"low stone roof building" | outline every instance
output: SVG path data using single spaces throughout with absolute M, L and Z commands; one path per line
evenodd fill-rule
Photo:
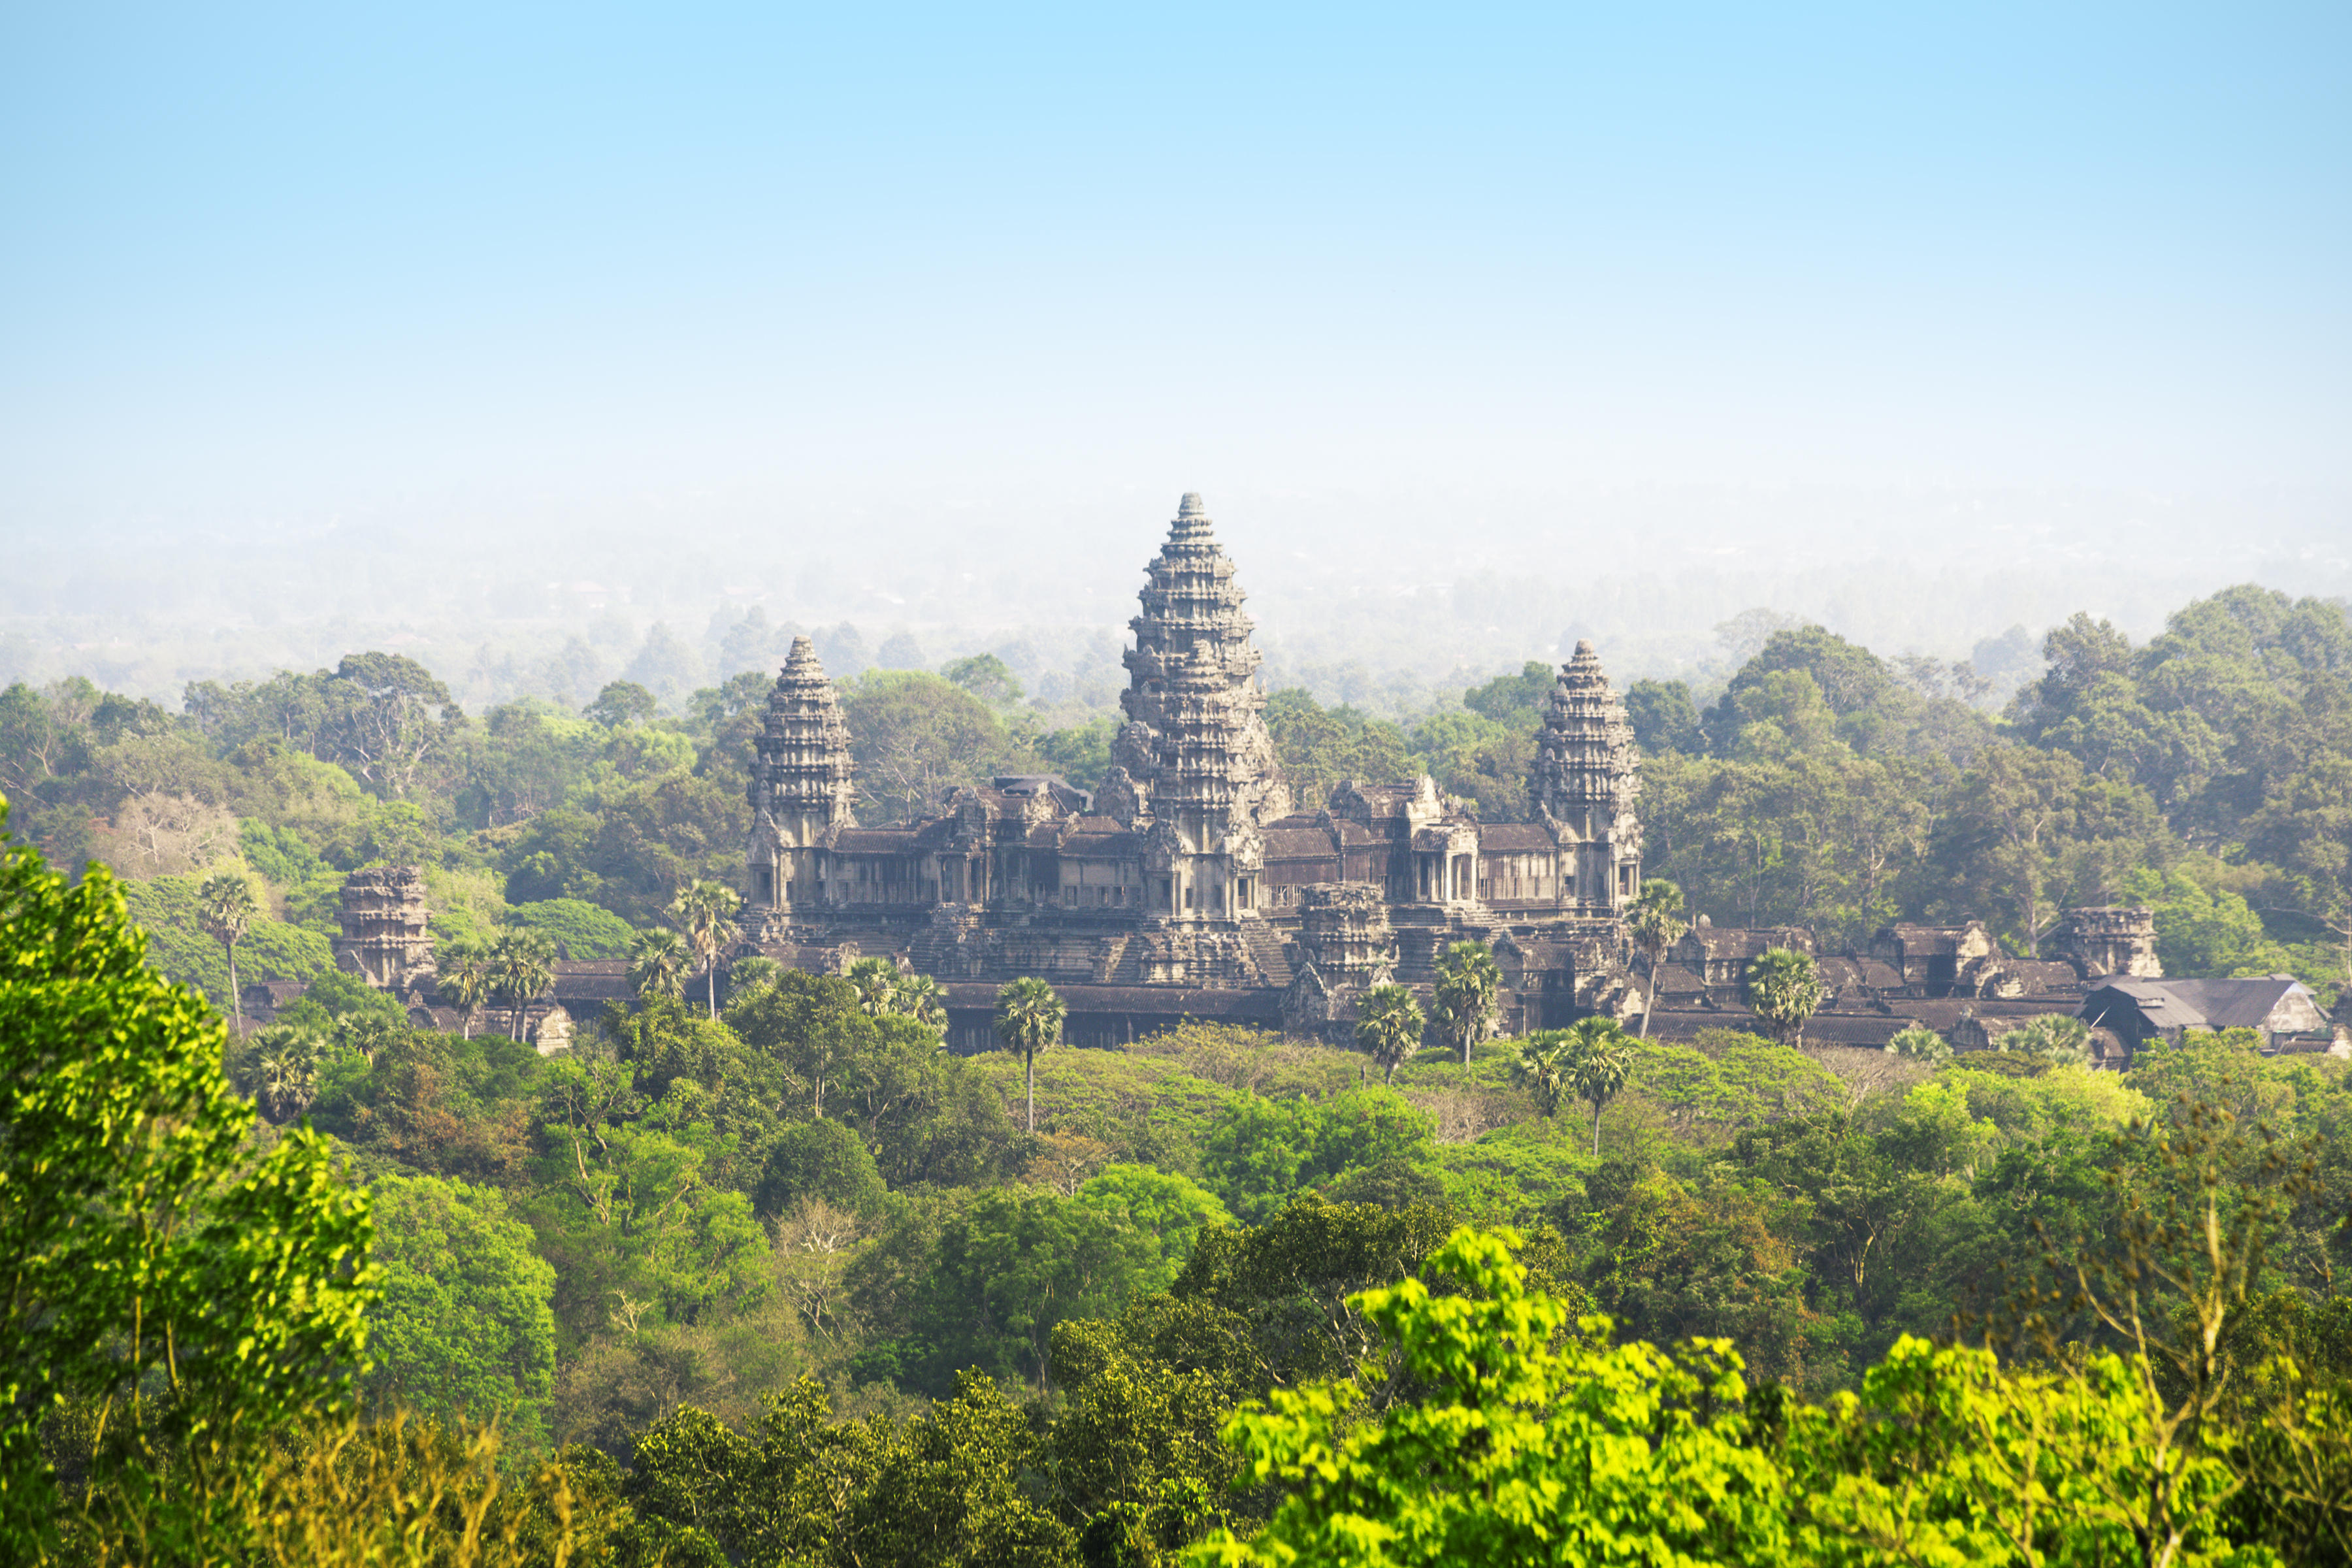
M 2075 1015 L 2096 1026 L 2111 1029 L 2135 1051 L 2155 1038 L 2176 1042 L 2184 1030 L 2254 1029 L 2266 1037 L 2266 1047 L 2275 1050 L 2286 1036 L 2325 1037 L 2330 1026 L 2311 988 L 2289 975 L 2275 974 L 2259 978 L 2164 980 L 2110 975 L 2089 992 Z

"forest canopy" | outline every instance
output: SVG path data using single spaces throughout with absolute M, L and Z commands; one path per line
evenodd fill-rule
M 1717 687 L 1636 679 L 1623 692 L 1643 758 L 1645 874 L 1666 877 L 1718 925 L 1809 926 L 1831 947 L 1860 942 L 1887 921 L 1986 920 L 2013 956 L 2036 956 L 2066 907 L 2130 900 L 2156 907 L 2160 960 L 2173 975 L 2294 973 L 2330 998 L 2344 985 L 2352 904 L 2352 628 L 2344 605 L 2243 585 L 2186 606 L 2146 646 L 2083 614 L 2047 633 L 2039 671 L 1997 712 L 1972 665 L 1875 654 L 1818 626 L 1759 618 L 1746 659 Z M 365 864 L 420 863 L 442 934 L 482 941 L 512 925 L 545 931 L 572 957 L 616 957 L 692 881 L 734 879 L 746 831 L 745 775 L 772 677 L 753 669 L 663 702 L 645 685 L 615 681 L 579 712 L 531 698 L 467 715 L 430 670 L 394 654 L 360 653 L 328 670 L 188 686 L 178 714 L 75 679 L 0 691 L 0 776 L 21 835 L 69 875 L 96 858 L 130 880 L 163 968 L 224 999 L 225 968 L 185 917 L 185 879 L 231 865 L 251 879 L 264 906 L 250 953 L 254 978 L 299 980 L 318 972 L 342 877 Z M 1091 788 L 1108 763 L 1114 722 L 1094 718 L 1060 730 L 995 656 L 972 656 L 945 669 L 873 668 L 840 682 L 866 822 L 933 811 L 944 791 L 1003 773 L 1056 772 Z M 1296 799 L 1311 808 L 1340 783 L 1428 774 L 1488 821 L 1525 817 L 1527 773 L 1555 671 L 1535 662 L 1462 691 L 1458 704 L 1403 723 L 1286 687 L 1268 693 L 1265 716 Z

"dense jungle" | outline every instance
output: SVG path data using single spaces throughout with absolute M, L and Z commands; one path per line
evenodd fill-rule
M 672 932 L 740 865 L 746 771 L 772 670 L 670 699 L 617 680 L 580 709 L 530 698 L 470 715 L 415 660 L 360 651 L 331 669 L 188 686 L 177 712 L 76 679 L 0 692 L 0 781 L 15 845 L 0 879 L 0 1048 L 8 1055 L 0 1205 L 11 1274 L 0 1530 L 22 1560 L 698 1563 L 1442 1562 L 2342 1562 L 2352 1556 L 2352 1312 L 2334 1281 L 2352 1246 L 2352 1082 L 2334 1056 L 2268 1057 L 2252 1032 L 2192 1033 L 2108 1074 L 2059 1050 L 1871 1052 L 1781 1043 L 1763 1014 L 1672 1044 L 1596 1023 L 1553 1040 L 1459 1037 L 1353 1049 L 1195 1022 L 1112 1052 L 1060 1046 L 1051 994 L 1005 997 L 999 1053 L 950 1055 L 925 984 L 709 963 Z M 2295 974 L 2335 1008 L 2352 984 L 2352 610 L 2246 586 L 2184 606 L 2144 646 L 2087 615 L 2057 626 L 2005 702 L 1971 664 L 1879 656 L 1813 625 L 1768 625 L 1719 687 L 1640 679 L 1623 693 L 1642 751 L 1646 866 L 1693 914 L 1858 942 L 1888 921 L 1985 919 L 2011 954 L 2032 956 L 2069 906 L 2149 904 L 2168 976 Z M 841 684 L 868 822 L 918 814 L 944 789 L 1013 772 L 1100 775 L 1116 721 L 1055 725 L 1001 658 L 982 653 L 933 671 L 870 669 Z M 422 865 L 437 939 L 453 949 L 630 960 L 635 991 L 550 1057 L 508 1036 L 495 964 L 444 1033 L 331 964 L 342 881 L 375 864 Z M 1516 816 L 1553 667 L 1531 662 L 1406 723 L 1278 689 L 1265 715 L 1297 795 L 1425 772 L 1490 821 Z M 309 987 L 267 1030 L 233 1026 L 236 978 Z

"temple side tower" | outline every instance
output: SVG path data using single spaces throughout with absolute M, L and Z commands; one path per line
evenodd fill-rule
M 834 689 L 808 637 L 796 637 L 770 697 L 762 732 L 758 739 L 747 796 L 753 812 L 747 893 L 750 902 L 788 918 L 795 910 L 813 911 L 824 907 L 828 853 L 839 830 L 854 826 L 855 787 L 848 731 Z
M 1146 912 L 1175 921 L 1220 920 L 1255 911 L 1261 904 L 1264 846 L 1257 826 L 1286 813 L 1290 801 L 1262 716 L 1264 700 L 1254 678 L 1260 662 L 1232 563 L 1216 542 L 1200 495 L 1187 492 L 1139 596 L 1142 612 L 1130 622 L 1137 645 L 1123 657 L 1131 682 L 1120 700 L 1129 721 L 1117 739 L 1100 797 L 1108 811 L 1146 834 Z
M 2105 907 L 2069 909 L 2053 944 L 2054 955 L 2072 963 L 2085 980 L 2110 975 L 2151 979 L 2162 977 L 2162 967 L 2156 950 L 2155 911 L 2151 907 Z
M 1611 688 L 1591 643 L 1580 640 L 1570 661 L 1562 666 L 1548 706 L 1528 784 L 1531 803 L 1560 847 L 1561 901 L 1591 913 L 1615 916 L 1638 893 L 1641 878 L 1641 830 L 1633 806 L 1640 789 L 1638 754 L 1622 700 Z
M 435 975 L 434 942 L 430 932 L 425 882 L 419 866 L 373 866 L 352 873 L 341 893 L 340 932 L 331 945 L 338 969 L 361 975 L 372 987 L 394 990 Z

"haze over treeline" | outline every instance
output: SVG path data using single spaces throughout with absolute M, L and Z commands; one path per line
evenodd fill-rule
M 999 651 L 1036 697 L 1108 710 L 1139 563 L 1173 500 L 1131 485 L 1119 492 L 1051 491 L 1020 511 L 969 496 L 762 500 L 692 496 L 538 506 L 491 520 L 415 499 L 331 516 L 246 525 L 120 522 L 19 540 L 0 592 L 0 681 L 89 675 L 108 688 L 174 705 L 189 680 L 257 679 L 278 668 L 324 668 L 354 647 L 395 648 L 432 666 L 470 707 L 532 695 L 576 705 L 626 671 L 673 695 L 778 659 L 788 626 L 816 633 L 835 668 L 930 668 L 977 651 Z M 2253 500 L 2078 492 L 1661 485 L 1537 496 L 1240 492 L 1209 498 L 1257 618 L 1270 680 L 1402 718 L 1449 705 L 1461 685 L 1596 638 L 1619 678 L 1727 679 L 1747 651 L 1717 629 L 1749 609 L 1814 622 L 1881 651 L 1974 660 L 2001 695 L 2035 672 L 2042 632 L 2084 607 L 2145 640 L 2180 603 L 2241 581 L 2328 598 L 2352 591 L 2352 549 L 2324 499 L 2284 492 Z

